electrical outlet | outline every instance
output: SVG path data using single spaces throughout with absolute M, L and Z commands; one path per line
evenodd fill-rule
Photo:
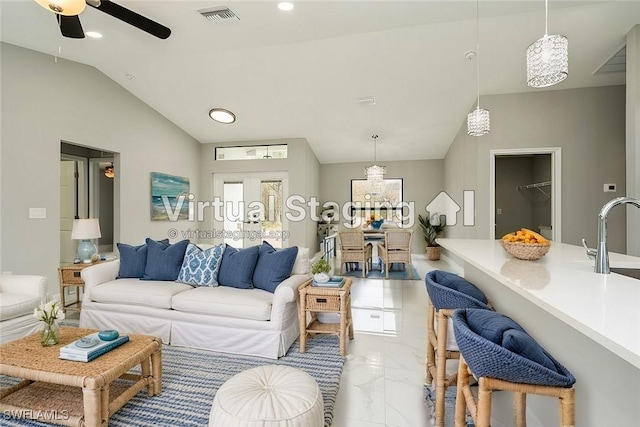
M 503 209 L 499 208 L 496 210 L 496 214 L 498 215 L 501 215 L 502 214 L 502 210 Z
M 616 192 L 616 184 L 614 183 L 610 184 L 604 184 L 604 192 Z

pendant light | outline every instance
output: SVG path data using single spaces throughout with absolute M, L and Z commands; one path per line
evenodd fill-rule
M 476 9 L 477 20 L 476 33 L 477 44 L 476 49 L 477 68 L 476 72 L 477 82 L 477 108 L 472 112 L 468 114 L 467 119 L 468 134 L 471 136 L 482 136 L 490 132 L 490 115 L 489 110 L 483 109 L 480 108 L 480 49 L 479 26 L 479 0 L 477 0 Z
M 377 141 L 378 135 L 374 134 L 372 137 L 374 143 L 374 165 L 365 167 L 364 171 L 368 181 L 371 185 L 373 190 L 379 190 L 383 185 L 384 176 L 386 175 L 386 166 L 379 166 L 375 164 L 377 160 Z
M 562 35 L 553 35 L 549 36 L 547 32 L 548 18 L 548 0 L 545 0 L 545 32 L 544 36 L 529 46 L 526 51 L 527 69 L 527 82 L 528 86 L 536 88 L 542 88 L 554 85 L 564 80 L 568 75 L 568 38 Z

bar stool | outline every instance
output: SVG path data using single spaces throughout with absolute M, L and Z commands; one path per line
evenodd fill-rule
M 490 427 L 492 390 L 514 391 L 514 405 L 515 427 L 526 427 L 526 394 L 535 394 L 559 398 L 560 408 L 560 427 L 575 427 L 575 379 L 571 373 L 547 352 L 519 325 L 507 316 L 484 310 L 467 309 L 456 311 L 453 316 L 454 331 L 461 355 L 459 363 L 455 412 L 455 427 L 466 427 L 466 412 L 468 408 L 476 427 Z M 476 401 L 469 385 L 470 374 L 478 379 L 478 400 Z
M 427 383 L 431 383 L 435 377 L 436 401 L 435 413 L 436 427 L 443 427 L 445 414 L 445 394 L 448 387 L 456 384 L 457 371 L 447 377 L 446 370 L 447 360 L 460 358 L 450 319 L 455 309 L 472 308 L 492 310 L 491 305 L 484 293 L 465 279 L 455 274 L 440 270 L 435 270 L 428 272 L 425 279 L 428 296 L 427 339 L 426 378 Z

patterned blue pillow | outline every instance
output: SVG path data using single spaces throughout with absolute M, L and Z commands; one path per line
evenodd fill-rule
M 168 246 L 162 243 L 154 241 L 152 239 L 146 238 L 147 249 L 147 259 L 144 274 L 140 280 L 176 281 L 183 262 L 186 249 L 189 242 L 187 239 Z
M 202 286 L 213 287 L 218 286 L 218 275 L 220 263 L 225 249 L 225 245 L 221 244 L 205 250 L 203 250 L 196 245 L 190 243 L 187 247 L 184 259 L 177 280 L 179 282 L 190 284 L 196 286 Z

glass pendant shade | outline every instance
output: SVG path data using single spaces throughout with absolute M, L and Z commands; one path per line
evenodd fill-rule
M 541 38 L 532 44 L 527 48 L 526 56 L 527 62 L 527 83 L 530 87 L 541 88 L 551 86 L 564 80 L 568 75 L 568 38 L 562 35 L 546 35 Z
M 468 114 L 467 119 L 468 134 L 471 136 L 482 136 L 490 132 L 490 115 L 489 110 L 478 108 L 472 112 Z
M 384 166 L 373 165 L 365 168 L 364 170 L 368 181 L 373 182 L 382 182 L 386 173 L 386 167 Z
M 386 167 L 375 165 L 369 166 L 364 168 L 364 172 L 368 182 L 372 185 L 375 185 L 382 188 L 385 174 L 386 176 Z M 377 146 L 376 141 L 379 135 L 372 135 L 372 139 L 374 140 L 374 163 L 377 159 Z
M 38 4 L 47 9 L 57 14 L 67 16 L 74 16 L 80 14 L 84 10 L 86 5 L 85 0 L 35 0 Z

